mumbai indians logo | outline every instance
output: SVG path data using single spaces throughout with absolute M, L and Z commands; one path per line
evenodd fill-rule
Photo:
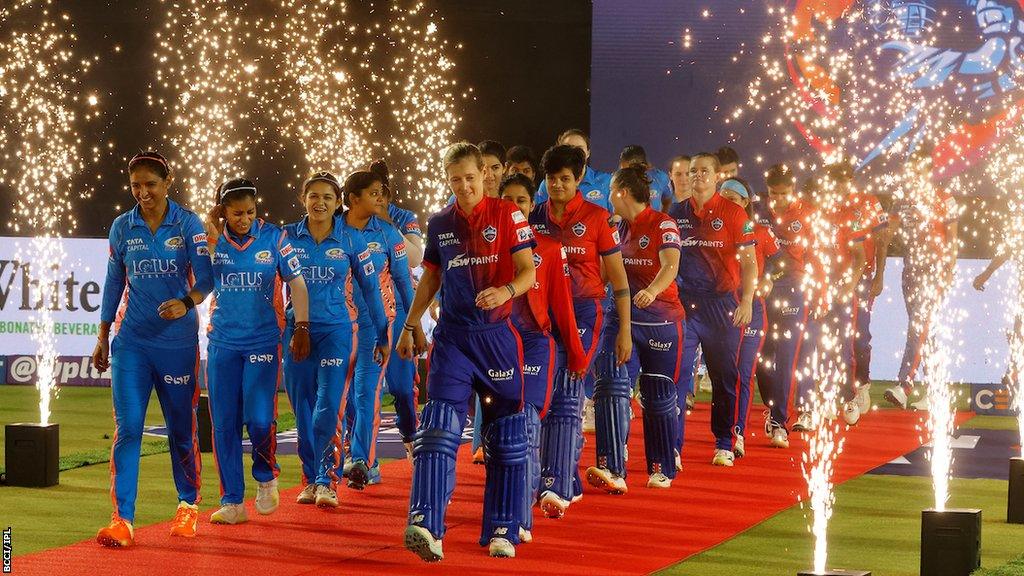
M 372 242 L 368 242 L 367 245 L 370 251 L 374 253 L 378 253 L 382 252 L 381 243 L 374 241 Z
M 482 231 L 482 235 L 485 240 L 489 243 L 493 243 L 497 236 L 497 229 L 493 226 L 488 226 Z
M 581 222 L 577 222 L 571 229 L 574 234 L 578 237 L 583 237 L 587 230 L 586 225 Z
M 711 223 L 712 230 L 719 231 L 723 228 L 724 224 L 724 222 L 719 218 L 715 218 Z
M 168 249 L 172 249 L 176 250 L 184 248 L 184 239 L 180 236 L 176 236 L 167 239 L 164 244 Z
M 590 191 L 585 194 L 585 197 L 590 200 L 594 200 L 602 198 L 602 191 L 594 189 Z
M 494 381 L 504 381 L 511 380 L 514 373 L 514 369 L 500 370 L 488 369 L 487 373 L 489 378 Z
M 325 251 L 325 256 L 329 259 L 342 259 L 346 256 L 342 248 L 332 248 Z
M 268 264 L 273 263 L 273 257 L 271 251 L 267 250 L 256 252 L 255 256 L 255 260 L 257 263 Z
M 645 235 L 640 238 L 638 243 L 640 248 L 642 249 L 646 249 L 650 244 L 650 238 L 646 235 Z

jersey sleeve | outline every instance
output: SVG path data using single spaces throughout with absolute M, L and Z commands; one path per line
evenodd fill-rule
M 781 250 L 776 237 L 770 227 L 761 226 L 757 226 L 758 237 L 757 242 L 762 248 L 763 254 L 769 259 L 777 255 Z
M 399 230 L 391 226 L 386 226 L 386 236 L 388 240 L 390 266 L 390 270 L 398 304 L 406 311 L 410 309 L 414 295 L 411 276 L 408 264 L 405 239 Z
M 874 233 L 888 228 L 888 214 L 883 208 L 877 197 L 869 195 L 866 202 L 866 208 L 870 215 L 870 232 Z
M 568 357 L 568 365 L 570 372 L 580 373 L 590 364 L 580 338 L 574 310 L 571 289 L 571 281 L 568 263 L 564 248 L 559 245 L 558 251 L 560 255 L 558 267 L 549 270 L 548 294 L 549 312 L 561 338 Z
M 741 208 L 730 212 L 727 223 L 732 242 L 737 247 L 751 246 L 756 243 L 754 223 Z
M 667 249 L 681 249 L 681 240 L 678 228 L 674 220 L 666 217 L 659 225 L 660 240 L 659 251 Z
M 277 230 L 278 238 L 275 244 L 277 254 L 278 272 L 282 279 L 287 283 L 301 275 L 301 265 L 288 238 L 287 232 L 283 230 Z
M 207 237 L 202 223 L 196 215 L 189 212 L 182 225 L 182 235 L 185 240 L 188 258 L 194 279 L 192 289 L 205 295 L 210 293 L 213 289 L 213 275 L 212 262 L 207 242 Z
M 440 253 L 437 235 L 434 231 L 437 226 L 428 226 L 424 250 L 423 263 L 424 266 L 437 270 L 440 265 Z
M 109 236 L 109 254 L 102 298 L 100 320 L 105 323 L 113 323 L 115 316 L 126 286 L 126 271 L 124 263 L 124 255 L 121 249 L 121 241 L 122 231 L 120 225 L 121 221 L 117 220 L 111 228 Z
M 594 223 L 599 231 L 597 237 L 597 248 L 600 256 L 607 256 L 621 251 L 620 242 L 620 237 L 618 229 L 616 225 L 612 223 L 610 217 L 605 218 L 603 214 L 601 218 L 596 218 Z
M 346 251 L 350 260 L 352 274 L 362 294 L 364 302 L 376 331 L 376 341 L 379 345 L 388 341 L 388 320 L 384 311 L 380 284 L 370 251 L 364 239 L 359 234 L 346 233 L 350 249 Z
M 510 231 L 511 237 L 509 241 L 511 248 L 510 252 L 514 253 L 527 248 L 535 248 L 536 246 L 532 229 L 529 224 L 527 218 L 518 207 L 508 201 L 503 200 L 502 206 L 511 221 Z

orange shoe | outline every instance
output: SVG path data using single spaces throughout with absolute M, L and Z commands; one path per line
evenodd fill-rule
M 173 536 L 178 536 L 191 538 L 195 536 L 197 531 L 198 511 L 198 506 L 180 502 L 174 517 L 170 533 Z
M 134 545 L 134 541 L 133 528 L 132 524 L 114 514 L 109 525 L 99 530 L 96 537 L 97 542 L 102 545 L 108 547 L 129 547 Z
M 473 454 L 473 464 L 484 464 L 485 462 L 484 450 L 481 445 Z

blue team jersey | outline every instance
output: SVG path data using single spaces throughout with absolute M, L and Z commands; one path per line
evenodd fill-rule
M 373 294 L 367 301 L 378 342 L 387 342 L 387 322 L 379 295 L 380 286 L 368 246 L 360 235 L 350 233 L 341 216 L 335 216 L 331 234 L 318 244 L 308 230 L 307 218 L 283 227 L 299 261 L 309 295 L 309 318 L 312 329 L 345 326 L 349 326 L 357 319 L 357 312 L 351 296 L 353 291 L 353 278 L 364 295 Z M 295 322 L 290 301 L 286 310 L 287 322 Z
M 393 204 L 389 204 L 388 210 L 389 216 L 394 226 L 404 235 L 413 235 L 422 237 L 422 232 L 416 214 L 412 211 L 401 208 Z
M 225 230 L 216 244 L 213 255 L 214 287 L 208 330 L 208 339 L 219 346 L 233 350 L 248 350 L 272 345 L 280 341 L 284 320 L 282 282 L 288 282 L 301 275 L 301 265 L 285 233 L 275 225 L 257 219 L 252 225 L 248 234 L 240 238 Z
M 154 234 L 144 221 L 138 206 L 116 218 L 109 233 L 109 258 L 101 308 L 101 321 L 111 323 L 117 320 L 117 338 L 126 338 L 153 347 L 167 349 L 184 348 L 198 344 L 198 318 L 195 309 L 188 310 L 184 317 L 171 321 L 160 318 L 158 308 L 165 301 L 183 298 L 193 289 L 206 294 L 213 288 L 212 271 L 204 228 L 196 214 L 168 199 L 168 207 L 162 223 Z
M 611 174 L 598 171 L 588 165 L 578 188 L 584 199 L 605 209 L 610 213 L 614 212 L 610 199 L 610 188 Z M 546 184 L 546 180 L 542 180 L 539 188 L 535 196 L 535 202 L 538 206 L 549 198 Z
M 668 207 L 674 201 L 670 177 L 665 171 L 656 168 L 649 170 L 646 174 L 651 181 L 650 190 L 650 205 L 657 211 L 667 211 Z
M 386 316 L 392 321 L 398 312 L 405 314 L 412 304 L 413 292 L 404 238 L 397 228 L 373 215 L 362 230 L 353 227 L 346 222 L 349 232 L 355 235 L 361 235 L 366 242 L 374 265 L 379 275 L 380 293 Z M 361 328 L 369 328 L 373 323 L 360 291 L 354 291 L 353 296 L 358 315 L 358 321 Z

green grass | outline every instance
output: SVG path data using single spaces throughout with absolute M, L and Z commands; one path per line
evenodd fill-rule
M 829 567 L 870 570 L 875 574 L 890 576 L 915 576 L 919 573 L 920 527 L 921 510 L 934 506 L 930 478 L 866 475 L 847 482 L 837 488 L 834 514 L 829 527 Z M 800 570 L 812 567 L 813 541 L 807 529 L 810 510 L 796 506 L 780 513 L 723 544 L 664 570 L 658 574 L 677 576 L 761 576 L 765 574 L 795 574 Z M 951 485 L 950 507 L 979 508 L 983 509 L 982 548 L 983 566 L 988 568 L 1001 566 L 1019 554 L 1024 546 L 1024 527 L 1006 524 L 1006 500 L 1007 482 L 994 480 L 954 480 Z
M 983 568 L 974 572 L 972 576 L 1019 576 L 1024 574 L 1024 554 L 1016 558 L 1007 564 L 996 568 L 990 569 Z
M 1016 418 L 1011 416 L 976 416 L 964 423 L 963 427 L 970 428 L 996 430 L 1018 430 L 1018 423 Z

